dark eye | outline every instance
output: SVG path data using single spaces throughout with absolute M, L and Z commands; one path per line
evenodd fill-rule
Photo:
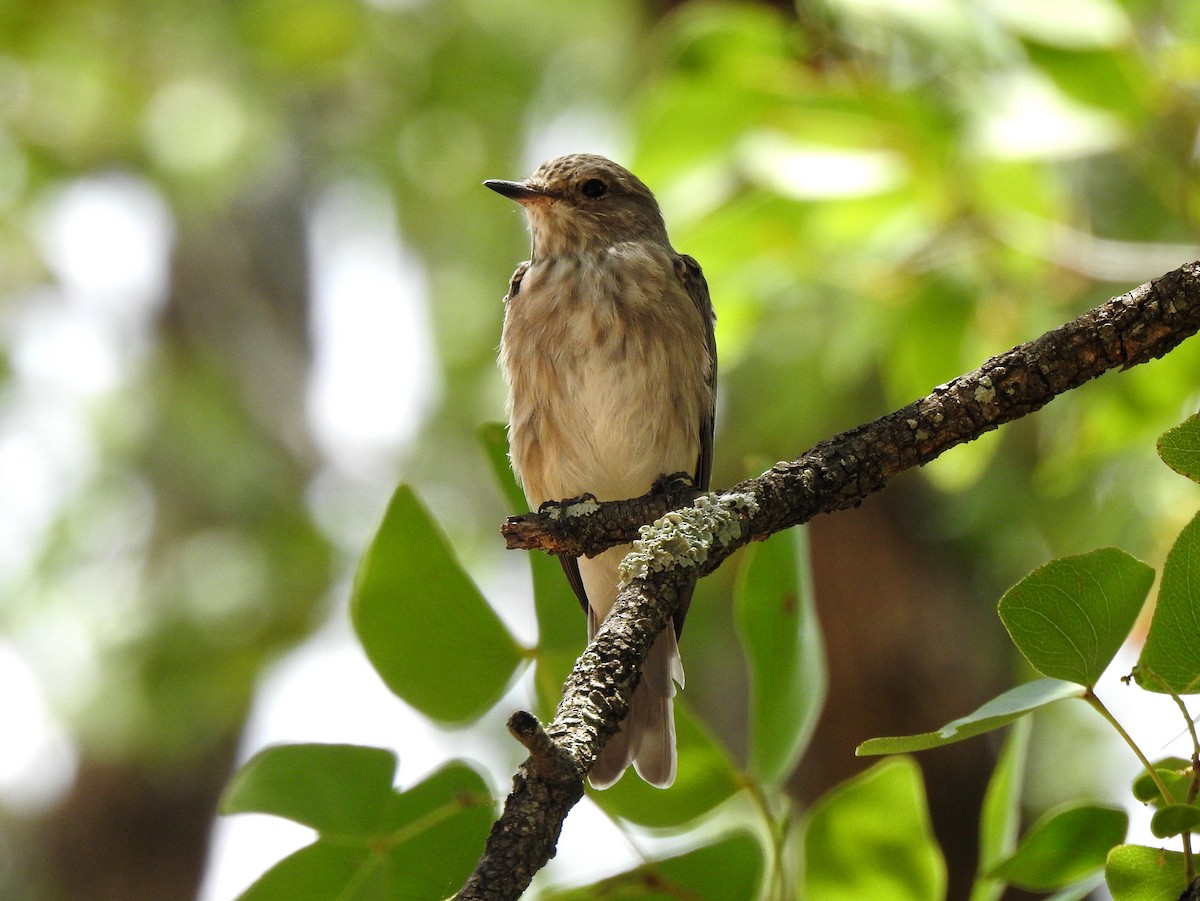
M 605 196 L 608 191 L 608 187 L 606 183 L 599 179 L 594 178 L 583 182 L 580 189 L 584 196 L 595 199 Z

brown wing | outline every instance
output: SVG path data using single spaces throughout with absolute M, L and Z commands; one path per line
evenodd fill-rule
M 713 452 L 713 439 L 715 415 L 715 399 L 717 376 L 717 353 L 714 334 L 715 316 L 706 282 L 699 264 L 690 256 L 678 255 L 675 260 L 676 272 L 689 297 L 699 312 L 706 327 L 706 348 L 709 360 L 708 385 L 712 402 L 705 412 L 700 429 L 700 448 L 693 476 L 697 487 L 706 490 L 710 487 Z
M 531 261 L 523 261 L 517 268 L 511 277 L 508 292 L 504 299 L 506 303 L 514 298 L 518 295 L 522 281 L 531 264 Z
M 700 446 L 693 476 L 696 486 L 705 491 L 710 485 L 713 457 L 716 388 L 717 380 L 717 353 L 715 339 L 715 316 L 707 284 L 700 267 L 694 258 L 687 255 L 678 255 L 675 259 L 675 267 L 678 278 L 701 316 L 706 328 L 706 349 L 709 361 L 707 382 L 710 394 L 710 404 L 704 412 L 700 426 Z M 691 599 L 690 591 L 677 608 L 673 619 L 677 637 L 681 634 Z
M 567 579 L 577 598 L 585 614 L 589 614 L 589 604 L 579 569 L 577 557 L 558 557 Z

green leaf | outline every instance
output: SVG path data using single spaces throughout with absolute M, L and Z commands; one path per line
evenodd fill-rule
M 750 770 L 764 783 L 779 784 L 789 776 L 808 743 L 819 716 L 826 693 L 825 659 L 813 602 L 804 530 L 795 528 L 747 549 L 748 559 L 743 562 L 735 595 L 735 622 L 749 663 L 751 687 L 750 718 Z
M 353 885 L 370 866 L 372 856 L 370 850 L 361 846 L 336 845 L 318 841 L 295 852 L 277 864 L 265 873 L 239 897 L 238 901 L 327 901 L 332 898 L 349 899 L 366 898 L 362 893 L 343 895 L 347 887 Z
M 385 749 L 341 744 L 296 744 L 270 747 L 259 752 L 233 777 L 220 802 L 220 813 L 227 814 L 256 812 L 280 816 L 311 827 L 326 835 L 359 836 L 376 831 L 390 796 L 397 763 L 395 753 Z
M 1124 838 L 1129 819 L 1124 811 L 1112 808 L 1084 805 L 1048 813 L 1035 823 L 1011 857 L 993 869 L 992 874 L 1012 884 L 1029 890 L 1045 892 L 1063 888 L 1103 869 L 1109 851 Z
M 389 789 L 385 794 L 382 813 L 372 831 L 353 836 L 330 834 L 321 829 L 318 839 L 270 869 L 242 895 L 240 901 L 325 901 L 334 897 L 343 901 L 422 901 L 450 896 L 467 879 L 484 845 L 494 812 L 492 799 L 481 777 L 464 764 L 450 765 L 403 793 Z
M 549 721 L 562 697 L 563 686 L 584 648 L 586 636 L 582 631 L 578 637 L 576 647 L 568 649 L 539 649 L 536 659 L 535 678 L 535 691 L 539 709 L 546 713 L 544 720 Z M 563 578 L 560 570 L 559 577 Z
M 898 758 L 884 761 L 833 789 L 813 806 L 804 830 L 804 888 L 798 896 L 826 901 L 856 901 L 878 898 L 893 901 L 942 901 L 946 885 L 945 864 L 931 830 L 919 768 L 910 758 Z
M 463 722 L 481 714 L 501 697 L 523 656 L 520 648 L 456 559 L 443 534 L 407 485 L 396 490 L 382 523 L 359 565 L 350 608 L 355 629 L 371 662 L 391 690 L 427 716 L 445 722 Z
M 535 686 L 538 709 L 548 721 L 562 698 L 562 688 L 587 643 L 586 617 L 557 559 L 535 551 L 530 557 L 539 640 L 535 655 Z
M 1083 901 L 1091 896 L 1094 891 L 1104 883 L 1104 877 L 1102 872 L 1069 886 L 1047 897 L 1044 901 Z
M 1173 470 L 1195 481 L 1200 482 L 1200 415 L 1193 415 L 1183 423 L 1162 434 L 1157 441 L 1157 450 L 1161 459 Z
M 763 856 L 758 842 L 749 835 L 740 832 L 714 843 L 678 856 L 645 864 L 637 868 L 588 886 L 544 893 L 541 897 L 548 901 L 593 901 L 601 898 L 605 901 L 677 901 L 684 898 L 696 901 L 756 901 L 763 870 Z
M 742 785 L 727 753 L 692 713 L 686 704 L 677 695 L 675 702 L 678 765 L 675 783 L 666 791 L 649 786 L 629 770 L 616 785 L 602 791 L 588 788 L 589 796 L 609 815 L 650 827 L 659 828 L 677 826 L 691 821 L 711 810 L 734 794 Z
M 1100 50 L 1086 50 L 1080 47 L 1056 48 L 1035 41 L 1024 43 L 1031 62 L 1066 94 L 1086 106 L 1103 108 L 1132 117 L 1144 116 L 1144 102 L 1131 87 L 1137 78 L 1145 78 L 1140 71 L 1141 66 L 1136 54 L 1115 52 L 1113 47 Z
M 1109 853 L 1106 865 L 1106 882 L 1114 901 L 1178 901 L 1186 887 L 1185 865 L 1183 853 L 1136 845 L 1118 845 Z
M 1168 790 L 1169 798 L 1164 800 L 1156 782 L 1146 771 L 1141 772 L 1132 784 L 1132 793 L 1138 801 L 1160 807 L 1167 803 L 1186 803 L 1191 777 L 1190 761 L 1177 757 L 1169 757 L 1154 763 L 1154 770 Z
M 494 802 L 490 791 L 480 776 L 465 764 L 454 762 L 407 791 L 395 794 L 385 816 L 386 830 L 376 842 L 385 848 L 391 888 L 394 897 L 417 901 L 451 896 L 468 878 L 481 854 L 495 814 Z
M 1187 832 L 1195 832 L 1200 831 L 1200 807 L 1187 803 L 1182 804 L 1169 804 L 1156 811 L 1152 818 L 1150 826 L 1152 834 L 1158 838 L 1165 838 Z
M 999 901 L 1004 891 L 1004 883 L 987 875 L 999 862 L 1012 854 L 1016 846 L 1021 814 L 1021 800 L 1029 732 L 1029 720 L 1024 718 L 1014 722 L 1006 740 L 987 788 L 981 812 L 979 847 L 978 874 L 972 888 L 970 901 Z
M 1147 691 L 1181 694 L 1195 693 L 1200 687 L 1200 598 L 1193 588 L 1200 583 L 1200 513 L 1182 531 L 1168 554 L 1164 567 L 1157 603 L 1143 648 L 1134 672 L 1138 684 Z
M 538 629 L 538 668 L 539 686 L 543 681 L 554 686 L 548 697 L 539 692 L 543 707 L 552 711 L 561 695 L 561 686 L 584 646 L 586 635 L 586 618 L 557 558 L 544 552 L 522 552 L 530 562 Z M 528 505 L 511 469 L 506 430 L 501 423 L 489 423 L 481 427 L 478 437 L 492 470 L 514 514 L 527 511 Z
M 907 736 L 874 738 L 864 742 L 855 750 L 857 756 L 915 752 L 954 743 L 999 728 L 1044 706 L 1068 698 L 1084 696 L 1086 690 L 1075 683 L 1046 678 L 1020 685 L 987 702 L 971 714 L 948 723 L 938 731 Z
M 1002 597 L 997 610 L 1015 644 L 1038 673 L 1092 687 L 1129 634 L 1154 579 L 1154 569 L 1116 548 L 1102 548 L 1086 554 L 1054 560 L 1030 573 Z
M 510 510 L 515 514 L 528 511 L 528 504 L 512 470 L 508 454 L 509 449 L 506 426 L 500 422 L 486 422 L 477 429 L 477 438 Z

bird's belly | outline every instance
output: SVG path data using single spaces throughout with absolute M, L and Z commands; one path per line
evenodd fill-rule
M 578 490 L 590 492 L 603 501 L 636 496 L 649 490 L 654 480 L 664 474 L 694 468 L 698 451 L 698 436 L 694 425 L 684 421 L 682 413 L 671 400 L 676 395 L 670 382 L 672 375 L 663 364 L 652 365 L 643 361 L 643 365 L 607 366 L 597 365 L 580 379 L 577 408 L 584 414 L 575 419 L 580 432 L 568 455 L 581 483 Z
M 590 493 L 602 500 L 624 499 L 645 493 L 661 474 L 694 470 L 699 450 L 698 411 L 681 409 L 683 393 L 662 354 L 651 354 L 639 359 L 612 360 L 595 353 L 560 365 L 555 379 L 543 385 L 541 395 L 532 401 L 536 412 L 519 435 L 514 433 L 513 458 L 522 475 L 531 504 Z
M 510 384 L 510 438 L 512 459 L 531 505 L 591 493 L 603 501 L 643 495 L 661 474 L 695 470 L 700 450 L 700 424 L 711 406 L 704 322 L 679 285 L 669 256 L 658 257 L 644 248 L 628 250 L 622 259 L 583 260 L 567 257 L 532 265 L 525 275 L 521 291 L 506 310 L 502 362 Z

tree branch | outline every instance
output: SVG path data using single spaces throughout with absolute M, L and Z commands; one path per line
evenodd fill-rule
M 557 554 L 592 556 L 611 546 L 638 540 L 624 567 L 630 581 L 569 677 L 554 720 L 543 731 L 531 713 L 515 713 L 509 727 L 532 752 L 514 777 L 514 786 L 474 874 L 456 898 L 460 901 L 510 901 L 519 897 L 534 874 L 553 854 L 565 815 L 582 795 L 584 780 L 598 752 L 624 716 L 653 637 L 666 625 L 678 599 L 693 579 L 713 571 L 738 547 L 807 521 L 820 513 L 856 506 L 899 473 L 932 460 L 945 451 L 1041 408 L 1054 398 L 1112 369 L 1124 369 L 1162 356 L 1200 329 L 1200 263 L 1191 263 L 1117 297 L 1057 329 L 994 358 L 900 410 L 818 444 L 795 461 L 781 463 L 725 492 L 698 496 L 676 480 L 668 480 L 640 499 L 600 503 L 588 497 L 546 505 L 537 513 L 509 519 L 502 530 L 510 547 L 539 548 Z

